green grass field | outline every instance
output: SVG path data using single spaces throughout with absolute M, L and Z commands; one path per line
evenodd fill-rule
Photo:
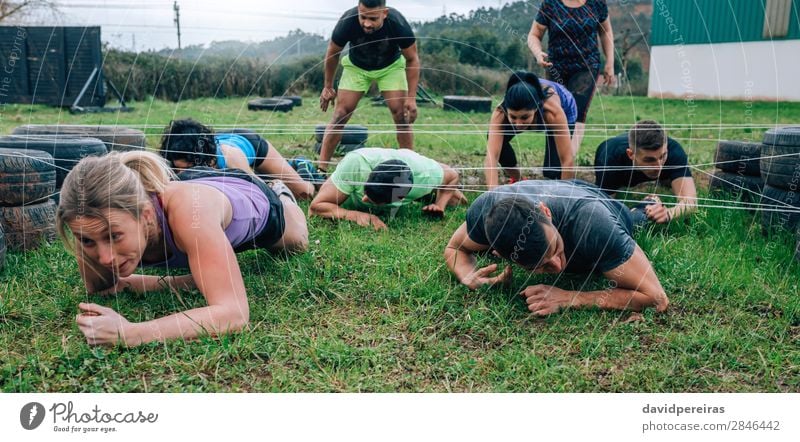
M 625 322 L 630 314 L 592 310 L 564 312 L 544 319 L 532 319 L 516 292 L 533 283 L 556 283 L 566 288 L 604 288 L 603 278 L 528 275 L 517 269 L 513 286 L 470 292 L 455 281 L 444 266 L 442 252 L 451 234 L 464 220 L 465 208 L 449 212 L 443 222 L 425 219 L 413 205 L 389 222 L 389 233 L 375 233 L 352 224 L 310 219 L 311 245 L 306 255 L 279 259 L 259 250 L 239 255 L 251 305 L 250 330 L 216 339 L 149 345 L 134 349 L 88 347 L 75 323 L 78 302 L 89 301 L 113 307 L 131 321 L 143 321 L 205 303 L 199 292 L 127 294 L 106 298 L 87 296 L 73 260 L 59 243 L 28 254 L 10 254 L 0 276 L 0 390 L 7 392 L 361 392 L 795 392 L 800 391 L 800 265 L 792 259 L 794 243 L 790 235 L 762 236 L 759 216 L 734 209 L 702 209 L 690 220 L 642 232 L 636 239 L 649 256 L 672 302 L 666 314 L 645 313 L 643 322 Z M 800 103 L 687 102 L 599 96 L 594 102 L 578 165 L 590 166 L 596 145 L 642 118 L 659 119 L 684 145 L 693 164 L 704 165 L 693 173 L 704 189 L 717 139 L 759 140 L 769 125 L 800 123 Z M 135 113 L 75 116 L 46 107 L 6 106 L 0 116 L 0 134 L 22 124 L 122 124 L 146 129 L 150 146 L 157 146 L 160 131 L 171 118 L 190 117 L 221 127 L 251 127 L 263 133 L 287 156 L 312 156 L 313 125 L 329 119 L 315 107 L 315 98 L 307 97 L 305 105 L 288 114 L 248 113 L 244 99 L 133 103 Z M 422 153 L 452 165 L 478 168 L 483 161 L 487 115 L 463 115 L 421 106 L 416 147 Z M 369 125 L 372 145 L 394 145 L 389 110 L 363 103 L 351 122 Z M 540 166 L 543 155 L 542 135 L 523 135 L 516 144 L 521 165 Z

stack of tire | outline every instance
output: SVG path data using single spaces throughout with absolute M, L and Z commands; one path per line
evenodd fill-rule
M 108 153 L 106 146 L 103 142 L 95 138 L 65 138 L 64 136 L 42 135 L 21 136 L 17 135 L 0 137 L 0 148 L 18 150 L 22 149 L 43 151 L 49 154 L 54 159 L 56 179 L 56 191 L 54 199 L 58 201 L 58 193 L 66 176 L 79 161 L 88 156 L 101 156 Z
M 723 141 L 719 142 L 714 161 L 717 169 L 713 174 L 710 181 L 710 190 L 712 194 L 729 194 L 737 200 L 756 203 L 760 201 L 764 183 L 761 176 L 760 163 L 762 148 L 760 143 L 737 141 Z
M 344 155 L 350 152 L 365 147 L 368 137 L 368 128 L 360 125 L 347 125 L 342 131 L 342 137 L 340 142 L 335 151 L 335 155 Z M 317 125 L 315 128 L 315 137 L 316 141 L 315 148 L 315 153 L 320 154 L 322 143 L 327 125 Z
M 26 251 L 35 249 L 48 242 L 54 241 L 56 236 L 55 224 L 56 204 L 52 198 L 56 189 L 56 176 L 55 161 L 51 155 L 43 151 L 11 148 L 0 148 L 0 269 L 3 265 L 6 249 L 13 251 Z
M 12 134 L 22 136 L 43 136 L 63 138 L 93 138 L 101 140 L 106 146 L 107 152 L 120 151 L 145 150 L 146 144 L 146 138 L 144 132 L 134 129 L 120 126 L 108 125 L 27 125 L 18 127 L 12 131 Z
M 765 183 L 761 202 L 762 206 L 762 224 L 765 230 L 785 230 L 794 233 L 800 226 L 800 127 L 785 127 L 770 130 L 765 134 L 762 148 L 761 173 Z
M 259 98 L 248 101 L 248 110 L 255 111 L 290 112 L 296 105 L 298 106 L 302 105 L 302 98 L 298 96 L 292 96 L 290 97 Z
M 443 107 L 445 111 L 456 111 L 464 113 L 474 112 L 479 113 L 490 113 L 492 110 L 492 97 L 464 96 L 443 96 Z

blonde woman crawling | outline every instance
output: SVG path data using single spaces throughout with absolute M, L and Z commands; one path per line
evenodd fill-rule
M 195 338 L 203 334 L 217 335 L 242 330 L 249 322 L 248 299 L 236 255 L 240 251 L 256 248 L 272 251 L 301 252 L 307 248 L 308 233 L 304 215 L 285 186 L 278 181 L 271 188 L 258 181 L 236 176 L 207 175 L 188 181 L 178 181 L 161 156 L 146 152 L 127 152 L 83 159 L 67 176 L 62 188 L 56 223 L 59 235 L 75 256 L 88 293 L 107 294 L 128 290 L 144 292 L 166 289 L 181 290 L 198 288 L 209 304 L 142 323 L 132 323 L 111 308 L 89 303 L 80 303 L 76 322 L 90 345 L 116 345 L 135 346 L 155 341 Z M 189 275 L 163 277 L 134 274 L 138 267 L 189 268 Z

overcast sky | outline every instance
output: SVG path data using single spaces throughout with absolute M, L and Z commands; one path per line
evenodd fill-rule
M 329 36 L 339 16 L 347 9 L 358 4 L 356 0 L 234 0 L 178 0 L 183 46 L 222 40 L 262 41 L 287 34 L 291 30 L 297 29 Z M 117 47 L 140 50 L 177 47 L 177 38 L 174 22 L 173 0 L 61 0 L 61 25 L 101 25 L 103 40 Z M 445 13 L 465 13 L 483 6 L 496 6 L 507 2 L 495 0 L 425 0 L 395 1 L 389 0 L 386 4 L 397 8 L 411 21 L 431 20 Z

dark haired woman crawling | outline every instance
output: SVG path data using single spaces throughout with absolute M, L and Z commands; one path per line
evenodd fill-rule
M 213 167 L 221 169 L 233 168 L 283 181 L 297 199 L 306 200 L 313 198 L 315 189 L 313 184 L 302 179 L 274 146 L 255 132 L 248 129 L 233 129 L 227 132 L 216 133 L 209 127 L 191 119 L 173 120 L 165 129 L 161 144 L 160 153 L 175 169 L 186 169 L 199 166 Z
M 546 80 L 541 80 L 534 74 L 527 72 L 515 72 L 509 80 L 503 102 L 493 112 L 490 123 L 485 164 L 486 183 L 490 189 L 498 186 L 497 163 L 509 177 L 509 184 L 521 180 L 520 171 L 517 167 L 518 163 L 511 141 L 519 132 L 530 131 L 546 131 L 546 146 L 543 175 L 548 179 L 570 179 L 575 177 L 575 156 L 571 144 L 571 136 L 577 114 L 577 109 L 573 95 L 560 84 Z

